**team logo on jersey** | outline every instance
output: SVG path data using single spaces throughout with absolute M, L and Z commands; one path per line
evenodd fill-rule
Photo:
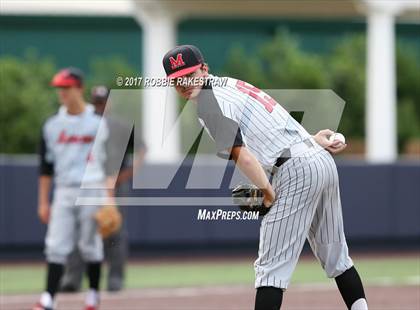
M 92 143 L 94 140 L 94 136 L 86 135 L 87 136 L 79 135 L 67 135 L 65 131 L 66 130 L 64 130 L 60 132 L 60 134 L 57 143 L 61 144 L 78 143 L 84 144 L 85 143 Z
M 180 53 L 178 53 L 176 57 L 176 60 L 175 58 L 171 56 L 169 59 L 171 65 L 171 69 L 174 70 L 185 65 L 185 63 L 182 57 L 184 56 Z

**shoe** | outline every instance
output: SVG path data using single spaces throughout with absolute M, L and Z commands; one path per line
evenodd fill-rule
M 43 305 L 39 302 L 37 302 L 32 309 L 33 310 L 53 310 L 53 308 L 41 306 Z M 92 309 L 95 310 L 97 309 Z
M 47 292 L 43 292 L 40 297 L 39 301 L 36 303 L 32 309 L 33 310 L 53 310 L 54 304 L 55 306 L 53 299 L 49 293 Z M 44 305 L 48 305 L 49 306 L 44 306 Z
M 98 291 L 94 290 L 95 289 L 90 289 L 87 293 L 85 303 L 85 310 L 98 310 L 99 308 L 99 295 Z

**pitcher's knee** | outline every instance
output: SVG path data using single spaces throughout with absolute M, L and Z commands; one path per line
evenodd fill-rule
M 334 278 L 340 275 L 346 271 L 349 267 L 344 266 L 344 265 L 341 264 L 337 266 L 329 266 L 324 268 L 326 274 L 328 278 Z
M 330 278 L 334 278 L 342 274 L 347 270 L 353 266 L 353 262 L 349 256 L 345 256 L 343 257 L 342 257 L 338 260 L 331 261 L 326 263 L 324 267 L 325 272 L 328 277 Z
M 316 255 L 322 266 L 326 274 L 329 278 L 333 278 L 343 273 L 352 266 L 353 266 L 353 262 L 349 256 L 347 247 L 346 243 L 330 243 L 328 244 L 317 244 L 316 251 Z

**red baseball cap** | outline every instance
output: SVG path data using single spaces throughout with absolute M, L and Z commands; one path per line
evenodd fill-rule
M 202 54 L 198 48 L 192 45 L 183 45 L 175 47 L 166 53 L 163 59 L 163 65 L 168 78 L 175 78 L 192 73 L 200 67 L 204 63 L 204 59 Z
M 80 69 L 76 68 L 70 67 L 61 70 L 56 74 L 54 76 L 51 82 L 51 85 L 55 87 L 79 87 L 83 86 L 83 73 Z

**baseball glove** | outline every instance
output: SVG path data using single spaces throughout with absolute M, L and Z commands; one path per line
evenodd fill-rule
M 98 231 L 104 239 L 110 236 L 119 230 L 121 226 L 122 222 L 122 217 L 120 212 L 116 206 L 112 205 L 108 205 L 103 207 L 102 207 L 95 213 L 94 217 L 97 223 Z
M 259 188 L 254 185 L 248 184 L 240 184 L 233 189 L 232 192 L 233 203 L 239 206 L 242 211 L 246 211 L 259 212 L 259 216 L 264 216 L 269 212 L 270 208 L 265 207 L 262 201 L 264 196 L 263 192 Z

